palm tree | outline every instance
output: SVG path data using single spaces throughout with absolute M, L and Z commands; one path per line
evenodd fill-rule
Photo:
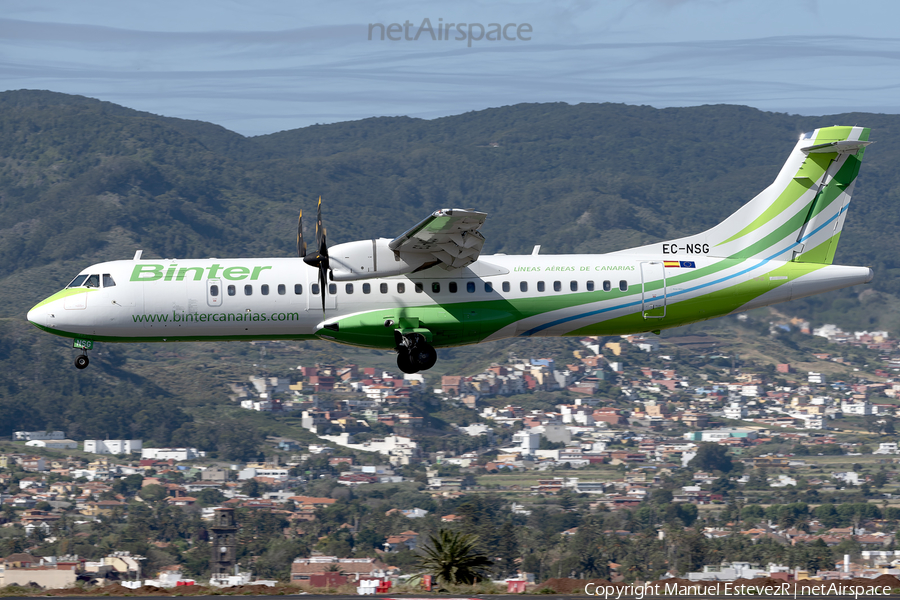
M 488 577 L 485 569 L 494 564 L 490 559 L 475 548 L 478 541 L 477 536 L 464 534 L 442 529 L 435 535 L 431 535 L 429 542 L 422 550 L 423 554 L 420 559 L 417 566 L 433 576 L 436 582 L 443 584 L 472 584 Z

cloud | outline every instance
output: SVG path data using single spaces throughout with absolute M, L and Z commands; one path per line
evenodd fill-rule
M 662 6 L 662 12 L 696 11 L 699 3 L 674 0 L 641 0 L 635 9 L 614 1 L 612 11 L 599 20 L 596 2 L 569 2 L 557 16 L 540 22 L 534 5 L 514 16 L 535 21 L 533 41 L 495 42 L 420 41 L 368 41 L 368 21 L 326 23 L 320 17 L 303 26 L 269 30 L 247 26 L 238 29 L 192 30 L 186 23 L 179 32 L 103 25 L 0 18 L 0 79 L 8 89 L 41 88 L 96 97 L 154 113 L 211 121 L 245 134 L 265 133 L 317 123 L 402 114 L 429 118 L 518 102 L 626 102 L 664 107 L 717 103 L 748 104 L 762 109 L 809 114 L 855 110 L 898 110 L 894 92 L 900 83 L 900 40 L 803 31 L 805 35 L 761 36 L 715 39 L 681 39 L 651 34 L 624 36 L 622 30 L 636 26 L 633 11 Z M 734 5 L 746 8 L 744 0 L 702 2 L 723 11 Z M 394 14 L 416 16 L 405 3 Z M 469 14 L 478 14 L 470 5 L 462 7 Z

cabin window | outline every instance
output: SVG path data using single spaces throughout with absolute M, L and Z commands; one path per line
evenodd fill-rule
M 570 290 L 574 292 L 574 291 L 578 291 L 578 282 L 576 281 L 571 281 L 570 284 Z
M 558 292 L 561 291 L 561 282 L 559 281 L 554 281 L 553 286 L 554 291 Z
M 345 290 L 348 295 L 353 294 L 354 291 L 354 287 L 352 283 L 347 283 L 345 286 Z
M 252 295 L 253 291 L 253 289 L 252 285 L 248 284 L 244 286 L 244 293 L 247 297 L 248 296 Z
M 607 280 L 606 279 L 603 283 L 603 291 L 607 292 L 611 291 L 611 282 Z
M 294 284 L 294 294 L 297 295 L 302 295 L 303 291 L 303 287 L 302 284 Z M 317 292 L 318 291 L 313 291 L 312 293 L 316 294 Z
M 319 295 L 319 284 L 311 284 L 310 291 L 312 295 Z
M 484 286 L 484 291 L 487 293 L 492 293 L 493 291 L 493 287 L 491 283 L 485 281 Z
M 103 274 L 103 287 L 105 288 L 117 286 L 114 280 L 110 274 Z
M 451 281 L 448 286 L 450 294 L 451 293 L 456 293 L 458 289 L 457 283 L 453 281 Z
M 269 285 L 267 284 L 262 284 L 261 287 L 261 294 L 264 295 L 269 295 Z
M 84 283 L 84 287 L 91 288 L 100 288 L 100 280 L 99 275 L 93 274 L 88 276 L 87 280 Z
M 401 282 L 400 281 L 397 285 L 397 294 L 401 294 L 405 293 L 405 283 Z
M 279 284 L 277 287 L 277 293 L 280 295 L 285 295 L 286 293 L 286 288 L 285 284 Z
M 87 275 L 77 275 L 67 287 L 68 288 L 73 288 L 80 287 L 88 277 Z
M 227 290 L 228 295 L 231 296 L 235 296 L 236 294 L 236 289 L 235 285 L 228 285 Z
M 364 294 L 370 294 L 371 292 L 371 285 L 368 283 L 364 283 L 362 286 L 362 290 Z
M 417 281 L 414 285 L 414 289 L 416 293 L 422 293 L 424 288 L 423 283 Z
M 211 285 L 209 289 L 210 295 L 210 296 L 214 297 L 218 297 L 219 293 L 219 289 L 218 285 Z
M 509 282 L 503 282 L 502 285 L 502 291 L 505 292 L 509 292 L 511 288 Z
M 593 280 L 590 280 L 586 282 L 586 287 L 587 291 L 594 291 L 594 284 Z
M 329 284 L 328 289 L 328 293 L 332 295 L 336 295 L 337 293 L 337 284 L 331 283 L 333 284 Z
M 628 287 L 628 284 L 626 280 L 620 280 L 619 285 L 620 292 L 621 291 L 627 291 Z
M 440 283 L 438 282 L 433 282 L 431 288 L 432 286 L 432 292 L 435 293 L 440 293 Z
M 523 292 L 527 292 L 528 290 L 528 284 L 526 281 L 522 281 L 521 283 L 520 281 L 520 291 Z
M 471 282 L 467 282 L 466 286 L 468 294 L 469 293 L 474 293 L 476 288 L 476 287 L 475 283 L 470 281 Z
M 544 292 L 545 290 L 545 283 L 544 281 L 541 281 L 537 282 L 537 291 L 540 292 Z
M 379 287 L 380 287 L 380 291 L 383 295 L 388 293 L 388 284 L 386 283 L 381 283 Z

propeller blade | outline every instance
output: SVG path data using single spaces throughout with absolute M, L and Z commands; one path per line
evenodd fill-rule
M 302 224 L 302 211 L 301 209 L 298 217 L 297 238 L 297 248 L 298 256 L 302 258 L 306 256 L 307 248 L 305 240 L 303 239 Z
M 319 272 L 319 276 L 321 299 L 322 305 L 323 319 L 325 315 L 325 308 L 326 302 L 325 298 L 326 290 L 326 272 L 324 268 L 320 265 Z
M 330 266 L 328 258 L 328 254 L 325 228 L 322 219 L 321 206 L 322 202 L 320 197 L 317 211 L 316 232 L 316 249 L 315 254 L 308 255 L 304 257 L 304 261 L 311 266 L 315 266 L 326 270 L 330 270 Z
M 328 256 L 326 240 L 326 231 L 322 217 L 322 200 L 320 195 L 318 202 L 317 209 L 317 218 L 316 231 L 318 250 L 319 254 L 325 259 L 326 269 L 329 268 L 328 261 Z

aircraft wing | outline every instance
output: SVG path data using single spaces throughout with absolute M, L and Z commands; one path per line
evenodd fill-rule
M 389 243 L 390 249 L 397 253 L 429 255 L 441 264 L 447 270 L 466 267 L 476 261 L 482 250 L 485 239 L 478 230 L 486 218 L 486 213 L 463 209 L 441 209 L 432 214 Z

